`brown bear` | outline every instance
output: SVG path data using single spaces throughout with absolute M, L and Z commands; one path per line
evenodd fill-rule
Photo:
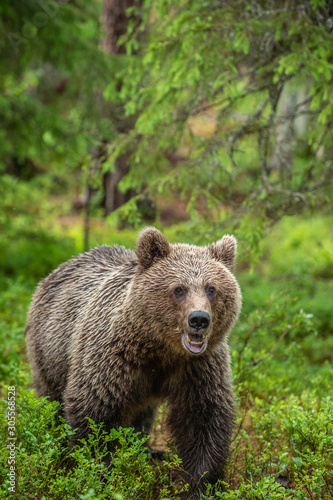
M 37 396 L 46 396 L 61 403 L 66 420 L 76 431 L 74 441 L 87 437 L 89 430 L 87 417 L 104 424 L 107 431 L 118 426 L 132 426 L 149 432 L 156 408 L 166 399 L 168 403 L 168 425 L 178 453 L 182 460 L 190 488 L 189 494 L 199 498 L 199 490 L 204 491 L 206 482 L 214 483 L 221 477 L 228 452 L 233 425 L 233 393 L 230 378 L 230 364 L 227 337 L 239 314 L 241 307 L 241 292 L 232 270 L 236 253 L 236 242 L 233 236 L 226 235 L 211 246 L 202 247 L 186 244 L 170 244 L 162 233 L 153 227 L 148 227 L 139 234 L 135 253 L 120 246 L 102 246 L 82 254 L 63 264 L 41 282 L 34 296 L 27 323 L 27 344 Z

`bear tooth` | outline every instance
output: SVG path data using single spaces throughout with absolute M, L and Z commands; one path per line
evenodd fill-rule
M 189 335 L 187 335 L 187 339 L 188 343 L 194 345 L 199 346 L 203 345 L 206 339 L 205 337 L 202 342 L 195 342 L 190 339 Z

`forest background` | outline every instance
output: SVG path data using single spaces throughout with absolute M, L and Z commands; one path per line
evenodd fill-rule
M 333 367 L 333 234 L 332 202 L 333 156 L 333 6 L 326 0 L 245 1 L 171 0 L 28 0 L 2 0 L 0 10 L 0 335 L 2 348 L 0 354 L 1 405 L 0 498 L 35 499 L 145 499 L 180 498 L 182 486 L 178 472 L 181 466 L 171 447 L 165 461 L 152 460 L 144 453 L 142 443 L 128 429 L 109 436 L 122 444 L 114 458 L 112 471 L 103 482 L 102 449 L 94 459 L 88 445 L 72 451 L 68 446 L 69 427 L 56 417 L 57 404 L 34 398 L 24 339 L 26 315 L 36 284 L 63 261 L 98 244 L 122 244 L 133 249 L 139 228 L 151 223 L 163 230 L 171 242 L 209 244 L 228 232 L 236 235 L 240 249 L 236 273 L 244 298 L 243 312 L 230 340 L 237 405 L 237 422 L 225 485 L 219 484 L 206 498 L 244 499 L 333 499 Z M 8 415 L 9 388 L 15 388 L 15 491 L 10 490 Z M 151 438 L 156 446 L 166 448 L 167 435 L 161 410 Z M 94 427 L 92 446 L 97 448 L 102 430 Z

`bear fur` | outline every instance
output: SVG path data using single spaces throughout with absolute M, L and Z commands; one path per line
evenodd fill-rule
M 135 253 L 120 246 L 102 246 L 80 255 L 63 264 L 39 284 L 31 305 L 26 332 L 28 353 L 32 368 L 36 396 L 46 396 L 61 403 L 66 420 L 76 431 L 74 442 L 87 436 L 90 428 L 86 416 L 99 423 L 103 422 L 107 431 L 118 426 L 126 427 L 131 426 L 149 433 L 156 409 L 165 399 L 168 403 L 168 425 L 190 487 L 189 494 L 199 498 L 198 488 L 204 491 L 206 482 L 214 483 L 222 477 L 233 428 L 233 394 L 230 376 L 230 364 L 227 337 L 239 314 L 241 307 L 241 292 L 232 271 L 236 253 L 236 239 L 228 234 L 211 246 L 201 247 L 185 244 L 170 244 L 162 233 L 153 227 L 148 227 L 139 234 Z

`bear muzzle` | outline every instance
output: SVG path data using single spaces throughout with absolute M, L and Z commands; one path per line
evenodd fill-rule
M 188 327 L 182 337 L 182 343 L 184 348 L 192 354 L 200 354 L 204 352 L 207 346 L 208 342 L 208 337 L 210 330 L 208 331 L 211 322 L 210 317 L 208 313 L 204 311 L 192 311 L 188 318 Z

